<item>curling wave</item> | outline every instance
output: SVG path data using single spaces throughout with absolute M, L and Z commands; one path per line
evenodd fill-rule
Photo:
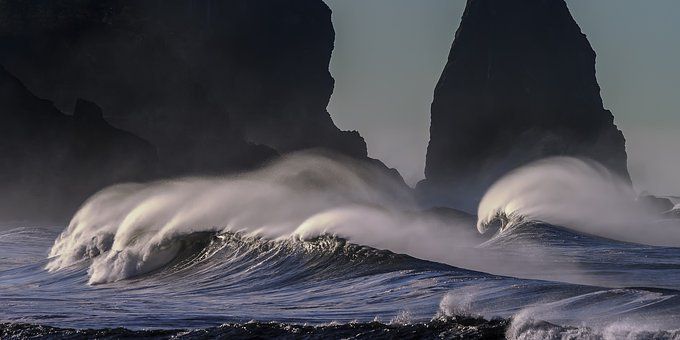
M 310 239 L 326 234 L 344 237 L 356 243 L 400 252 L 431 260 L 450 261 L 455 253 L 450 251 L 457 245 L 473 247 L 478 241 L 467 224 L 459 227 L 432 217 L 414 213 L 418 209 L 408 190 L 394 179 L 367 164 L 312 154 L 298 154 L 287 157 L 262 170 L 240 176 L 217 178 L 189 178 L 145 184 L 126 184 L 105 189 L 87 201 L 74 217 L 67 228 L 57 239 L 50 252 L 49 271 L 56 271 L 85 260 L 91 260 L 89 271 L 91 284 L 112 282 L 140 275 L 160 268 L 172 261 L 187 244 L 187 235 L 205 232 L 231 232 L 271 239 Z
M 244 334 L 306 334 L 320 337 L 399 334 L 439 337 L 504 337 L 520 339 L 579 336 L 591 337 L 670 338 L 675 337 L 679 310 L 680 248 L 654 246 L 611 240 L 631 238 L 643 243 L 639 226 L 631 226 L 630 221 L 642 221 L 651 236 L 663 232 L 653 215 L 640 210 L 632 201 L 632 190 L 593 162 L 561 158 L 539 162 L 509 175 L 490 190 L 480 209 L 479 227 L 483 232 L 497 222 L 502 232 L 482 239 L 470 218 L 450 211 L 420 212 L 407 188 L 372 166 L 333 157 L 305 153 L 293 155 L 256 172 L 231 177 L 182 179 L 143 184 L 125 184 L 105 189 L 86 202 L 63 232 L 48 228 L 22 227 L 0 232 L 0 246 L 10 254 L 0 254 L 0 291 L 11 308 L 0 311 L 0 334 L 74 334 L 83 336 L 150 335 L 185 336 Z M 44 327 L 35 324 L 80 328 L 99 328 L 94 332 Z M 158 333 L 138 331 L 151 327 L 165 330 Z M 673 241 L 673 231 L 666 231 L 665 239 Z M 580 176 L 591 180 L 579 187 Z M 48 260 L 43 257 L 54 239 Z M 612 220 L 601 216 L 621 213 Z M 131 330 L 111 329 L 120 325 Z
M 477 227 L 480 233 L 484 233 L 491 229 L 497 229 L 501 232 L 513 230 L 522 225 L 533 225 L 529 222 L 539 221 L 568 228 L 579 232 L 622 241 L 664 246 L 680 246 L 680 224 L 677 219 L 667 219 L 636 201 L 637 195 L 629 183 L 619 178 L 595 161 L 566 157 L 554 157 L 535 162 L 515 170 L 500 179 L 486 193 L 479 206 Z

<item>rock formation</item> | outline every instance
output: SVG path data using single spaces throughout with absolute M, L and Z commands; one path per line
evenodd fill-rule
M 41 219 L 65 219 L 87 197 L 105 186 L 123 181 L 135 181 L 147 179 L 154 174 L 157 161 L 155 149 L 147 142 L 131 134 L 112 127 L 103 119 L 101 109 L 95 104 L 82 100 L 77 101 L 75 112 L 72 116 L 65 115 L 55 108 L 51 102 L 37 98 L 16 78 L 0 66 L 0 166 L 0 215 L 4 219 L 22 219 L 31 216 Z
M 328 70 L 334 39 L 330 9 L 320 0 L 235 0 L 219 1 L 171 0 L 165 1 L 133 0 L 104 0 L 29 2 L 22 0 L 8 0 L 0 4 L 0 62 L 41 96 L 54 101 L 58 107 L 68 111 L 78 97 L 89 98 L 101 106 L 112 124 L 147 139 L 157 146 L 162 166 L 170 174 L 218 172 L 256 164 L 278 153 L 321 147 L 359 158 L 366 158 L 366 145 L 357 132 L 342 132 L 334 125 L 326 108 L 335 83 Z M 257 147 L 244 142 L 265 145 L 270 148 Z
M 431 115 L 431 138 L 427 152 L 426 179 L 417 186 L 421 196 L 428 205 L 448 205 L 471 211 L 489 186 L 506 172 L 533 160 L 556 155 L 570 155 L 590 158 L 598 161 L 624 178 L 628 179 L 624 138 L 613 122 L 613 114 L 604 108 L 595 74 L 595 52 L 571 15 L 563 0 L 468 0 L 447 64 L 436 88 Z
M 26 131 L 30 136 L 17 135 L 0 142 L 0 157 L 16 165 L 2 168 L 3 184 L 19 178 L 26 183 L 11 188 L 16 192 L 30 192 L 24 201 L 33 202 L 45 185 L 52 196 L 72 195 L 74 201 L 81 201 L 93 190 L 115 182 L 140 178 L 158 178 L 185 175 L 223 174 L 251 169 L 283 153 L 310 148 L 323 148 L 376 164 L 398 177 L 398 173 L 367 157 L 365 142 L 358 133 L 338 130 L 326 109 L 335 83 L 328 70 L 335 39 L 330 10 L 322 0 L 165 0 L 89 0 L 44 1 L 8 0 L 0 3 L 0 63 L 38 96 L 54 103 L 37 99 L 22 86 L 20 92 L 33 99 L 21 105 L 8 101 L 9 95 L 0 104 L 0 108 L 10 107 L 13 111 L 2 111 L 3 116 L 41 117 L 3 127 L 13 131 Z M 5 196 L 5 206 L 16 206 L 22 199 Z M 158 165 L 151 160 L 151 144 L 158 151 Z M 127 172 L 119 172 L 120 164 L 132 163 Z M 121 130 L 128 131 L 152 143 L 147 143 Z M 76 102 L 73 118 L 60 113 L 73 111 Z M 87 98 L 100 106 L 83 101 L 77 98 Z M 144 167 L 153 165 L 154 171 Z

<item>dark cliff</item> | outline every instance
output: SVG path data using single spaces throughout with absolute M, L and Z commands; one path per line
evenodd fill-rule
M 322 0 L 71 0 L 49 1 L 8 0 L 0 2 L 0 64 L 25 84 L 39 99 L 20 86 L 30 102 L 21 105 L 5 100 L 1 103 L 3 116 L 14 117 L 18 111 L 24 116 L 39 117 L 2 127 L 14 134 L 0 141 L 0 158 L 5 159 L 1 182 L 17 194 L 3 198 L 2 207 L 16 207 L 26 202 L 37 202 L 47 210 L 29 212 L 28 216 L 55 216 L 54 212 L 68 211 L 94 191 L 112 183 L 186 175 L 222 174 L 250 170 L 283 153 L 310 148 L 322 148 L 376 164 L 398 178 L 398 173 L 367 157 L 366 144 L 358 133 L 338 130 L 326 109 L 335 83 L 328 70 L 335 39 L 330 10 Z M 69 196 L 67 204 L 50 207 L 55 198 Z M 158 161 L 150 161 L 152 147 L 156 150 Z M 0 219 L 13 216 L 0 210 Z M 75 112 L 72 117 L 60 112 Z M 77 101 L 84 97 L 93 102 Z
M 69 110 L 77 97 L 88 98 L 101 105 L 111 123 L 151 141 L 158 149 L 162 169 L 169 174 L 217 172 L 241 169 L 256 165 L 278 153 L 321 147 L 359 158 L 366 158 L 366 145 L 358 133 L 341 131 L 334 125 L 326 108 L 335 83 L 328 69 L 334 42 L 330 9 L 320 0 L 232 0 L 222 1 L 170 0 L 166 1 L 136 0 L 72 0 L 41 2 L 10 0 L 0 3 L 0 62 L 42 97 L 52 100 L 61 110 Z
M 571 15 L 563 0 L 469 0 L 447 63 L 436 89 L 431 114 L 431 138 L 427 152 L 426 179 L 418 185 L 419 194 L 428 205 L 450 205 L 472 210 L 487 188 L 504 173 L 533 160 L 556 155 L 570 155 L 594 159 L 628 180 L 624 137 L 614 124 L 612 113 L 604 109 L 595 73 L 595 52 Z
M 0 167 L 0 215 L 4 219 L 23 219 L 30 216 L 40 219 L 63 219 L 90 195 L 105 186 L 123 181 L 137 181 L 147 179 L 154 174 L 157 160 L 155 149 L 147 142 L 131 134 L 112 127 L 103 119 L 101 109 L 94 104 L 83 100 L 78 100 L 74 114 L 70 117 L 56 109 L 51 102 L 37 98 L 17 79 L 0 66 Z

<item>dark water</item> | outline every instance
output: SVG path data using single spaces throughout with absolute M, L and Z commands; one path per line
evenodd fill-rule
M 387 338 L 407 339 L 412 338 L 491 339 L 503 338 L 508 321 L 502 320 L 488 321 L 478 318 L 459 318 L 439 319 L 426 323 L 417 323 L 405 325 L 389 325 L 377 322 L 365 323 L 356 323 L 316 326 L 309 326 L 292 324 L 251 322 L 242 324 L 226 324 L 216 327 L 194 330 L 147 330 L 135 331 L 121 328 L 117 329 L 84 330 L 56 328 L 47 326 L 24 324 L 0 324 L 0 334 L 1 338 L 24 337 L 87 339 L 92 338 L 138 338 L 171 339 L 238 338 L 273 338 L 294 339 L 298 338 L 313 339 L 344 338 L 366 339 Z
M 497 258 L 519 257 L 527 264 L 525 270 L 511 269 L 517 277 L 496 275 L 474 271 L 354 244 L 340 238 L 325 236 L 307 241 L 288 239 L 273 241 L 231 233 L 200 232 L 182 236 L 182 247 L 170 263 L 150 272 L 116 282 L 88 285 L 91 260 L 84 260 L 57 271 L 46 271 L 48 252 L 61 230 L 57 228 L 9 227 L 0 236 L 0 338 L 96 338 L 147 337 L 155 338 L 254 337 L 311 338 L 582 338 L 643 338 L 680 339 L 680 249 L 638 245 L 594 237 L 539 223 L 526 223 L 496 236 L 477 247 L 480 252 L 495 254 Z

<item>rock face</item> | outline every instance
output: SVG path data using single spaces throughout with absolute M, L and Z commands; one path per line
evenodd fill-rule
M 52 100 L 63 110 L 69 110 L 77 97 L 89 98 L 100 105 L 113 125 L 132 132 L 152 142 L 158 149 L 162 170 L 169 174 L 220 172 L 256 165 L 278 153 L 310 148 L 321 147 L 359 158 L 366 158 L 366 145 L 358 133 L 341 131 L 334 125 L 326 108 L 335 83 L 328 70 L 334 39 L 330 9 L 320 0 L 170 0 L 166 1 L 130 0 L 43 1 L 7 0 L 0 3 L 0 61 L 40 96 Z
M 15 194 L 3 197 L 0 219 L 7 219 L 9 210 L 26 217 L 14 208 L 27 202 L 51 210 L 44 213 L 30 209 L 26 210 L 28 217 L 53 216 L 52 212 L 68 211 L 98 188 L 121 181 L 188 175 L 220 174 L 251 169 L 285 152 L 314 148 L 323 148 L 383 166 L 381 162 L 367 158 L 366 144 L 358 133 L 338 130 L 326 109 L 335 83 L 328 70 L 335 40 L 330 11 L 322 0 L 80 0 L 48 1 L 0 0 L 0 63 L 44 101 L 37 98 L 3 69 L 4 98 L 0 102 L 1 116 L 12 124 L 3 124 L 4 140 L 0 141 L 0 159 L 7 160 L 2 164 L 0 184 Z M 68 203 L 50 206 L 61 197 L 69 197 Z M 74 112 L 72 117 L 60 112 Z
M 598 161 L 624 178 L 628 179 L 625 139 L 614 123 L 612 113 L 604 108 L 595 74 L 595 52 L 571 15 L 563 0 L 469 0 L 446 66 L 436 88 L 431 115 L 431 138 L 427 152 L 426 179 L 418 185 L 419 194 L 427 204 L 455 206 L 469 211 L 475 209 L 478 201 L 490 185 L 506 172 L 531 161 L 549 156 L 564 155 L 587 157 Z
M 70 116 L 63 114 L 48 101 L 37 98 L 16 78 L 0 66 L 0 194 L 0 215 L 5 219 L 25 219 L 28 215 L 40 218 L 65 218 L 87 197 L 105 186 L 123 181 L 134 181 L 147 179 L 154 174 L 157 162 L 156 151 L 148 142 L 131 134 L 112 127 L 102 117 L 101 109 L 96 104 L 78 99 L 74 114 Z

